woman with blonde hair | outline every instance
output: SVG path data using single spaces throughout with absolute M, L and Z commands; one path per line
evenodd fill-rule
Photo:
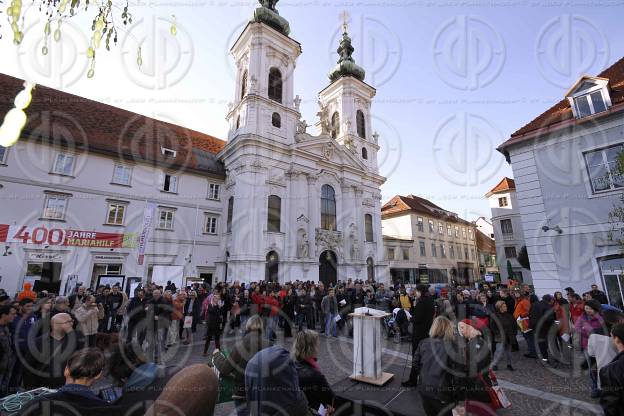
M 334 412 L 334 403 L 335 395 L 325 377 L 321 372 L 317 363 L 317 359 L 320 348 L 320 341 L 319 334 L 315 331 L 309 329 L 304 331 L 299 332 L 295 338 L 292 350 L 292 355 L 295 362 L 295 368 L 298 374 L 300 390 L 305 394 L 309 407 L 314 410 L 318 410 L 322 404 L 327 410 L 329 415 Z
M 215 366 L 219 371 L 220 377 L 222 377 L 232 374 L 234 379 L 234 384 L 232 392 L 232 396 L 238 416 L 245 416 L 249 415 L 249 411 L 246 400 L 245 377 L 245 371 L 247 364 L 252 357 L 259 351 L 270 346 L 269 342 L 264 335 L 264 324 L 262 318 L 258 315 L 254 315 L 247 320 L 245 328 L 246 332 L 242 339 L 235 344 L 231 352 L 227 357 L 217 348 L 213 353 L 213 362 Z
M 451 416 L 454 403 L 452 384 L 452 375 L 449 369 L 448 351 L 445 343 L 452 343 L 455 338 L 453 323 L 445 317 L 439 316 L 434 320 L 429 332 L 429 338 L 423 339 L 419 344 L 413 358 L 412 366 L 418 377 L 417 390 L 421 396 L 423 407 L 427 416 Z

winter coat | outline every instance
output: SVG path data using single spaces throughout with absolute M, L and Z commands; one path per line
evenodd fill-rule
M 234 378 L 232 393 L 233 398 L 243 399 L 246 397 L 245 384 L 245 369 L 249 360 L 259 351 L 270 346 L 268 341 L 261 331 L 251 331 L 244 335 L 242 339 L 236 343 L 227 358 L 221 351 L 213 355 L 213 361 L 215 366 L 219 371 L 221 376 L 225 376 L 232 374 Z
M 222 315 L 222 311 L 220 306 L 210 303 L 204 312 L 204 320 L 206 321 L 207 333 L 210 334 L 219 334 L 221 331 Z
M 433 322 L 435 311 L 435 307 L 433 298 L 423 295 L 416 303 L 413 308 L 412 317 L 413 327 L 412 340 L 412 344 L 415 345 L 422 340 L 428 338 L 430 329 Z
M 599 374 L 600 378 L 602 391 L 600 401 L 602 407 L 606 416 L 624 416 L 624 352 L 620 352 L 610 364 L 601 369 Z
M 530 310 L 531 308 L 531 304 L 528 298 L 527 297 L 523 297 L 518 300 L 516 300 L 516 302 L 514 311 L 513 315 L 516 320 L 520 317 L 524 318 L 529 317 Z
M 173 301 L 172 319 L 173 321 L 177 321 L 181 320 L 184 315 L 184 308 L 186 301 L 185 299 L 178 295 Z
M 93 335 L 98 332 L 98 328 L 99 320 L 104 318 L 104 314 L 103 309 L 99 308 L 95 305 L 89 308 L 83 304 L 76 309 L 74 313 L 79 324 L 81 330 L 84 335 Z
M 555 321 L 555 311 L 552 305 L 542 300 L 534 303 L 531 307 L 529 315 L 529 326 L 539 338 L 546 339 L 550 330 L 553 326 Z
M 298 375 L 299 387 L 305 395 L 308 402 L 308 406 L 312 409 L 319 409 L 321 403 L 324 407 L 333 406 L 334 404 L 335 395 L 330 386 L 325 376 L 308 361 L 295 361 L 295 367 Z
M 449 371 L 449 363 L 445 341 L 441 338 L 427 338 L 420 343 L 413 357 L 413 361 L 412 365 L 415 372 L 418 376 L 418 382 L 417 389 L 421 395 L 444 402 L 449 402 L 453 400 L 452 386 L 453 382 L 452 375 Z
M 298 375 L 293 362 L 290 357 L 290 353 L 281 346 L 273 346 L 262 350 L 255 354 L 249 361 L 245 370 L 245 383 L 247 402 L 247 407 L 251 416 L 306 416 L 310 415 L 306 397 L 299 387 Z
M 513 317 L 509 312 L 504 313 L 496 312 L 491 317 L 489 325 L 496 343 L 512 344 L 516 334 L 517 326 L 516 322 Z
M 489 370 L 492 360 L 492 355 L 489 341 L 482 336 L 478 336 L 470 340 L 458 335 L 454 343 L 447 343 L 450 359 L 450 365 L 454 375 L 453 381 L 455 385 L 455 398 L 460 401 L 468 400 L 486 403 L 490 403 L 491 400 L 487 391 L 480 378 L 489 379 Z
M 334 314 L 337 314 L 339 310 L 338 308 L 338 304 L 337 299 L 335 296 L 331 297 L 328 295 L 323 298 L 323 299 L 321 303 L 321 309 L 323 313 L 323 314 L 328 315 L 332 312 L 332 308 Z
M 586 350 L 588 346 L 588 342 L 589 338 L 592 333 L 602 333 L 604 326 L 604 321 L 601 315 L 597 314 L 591 317 L 585 313 L 575 322 L 575 330 L 578 335 L 580 335 L 580 340 L 582 349 Z

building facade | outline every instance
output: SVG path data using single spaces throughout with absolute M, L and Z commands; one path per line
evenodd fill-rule
M 102 280 L 124 284 L 152 278 L 154 270 L 162 272 L 174 266 L 182 277 L 211 282 L 215 277 L 223 215 L 221 196 L 225 177 L 223 168 L 215 156 L 225 143 L 213 137 L 38 85 L 28 111 L 29 119 L 20 142 L 9 148 L 0 148 L 0 248 L 0 286 L 11 292 L 19 289 L 25 281 L 37 282 L 37 287 L 62 294 L 68 282 L 95 286 Z M 0 79 L 0 91 L 8 97 L 21 89 L 21 80 L 2 75 Z M 143 230 L 149 230 L 145 244 L 139 243 Z M 10 100 L 2 99 L 2 115 Z
M 238 69 L 234 98 L 226 116 L 231 126 L 226 142 L 208 135 L 40 86 L 35 89 L 22 139 L 10 149 L 0 148 L 0 243 L 5 245 L 0 257 L 0 285 L 9 291 L 18 290 L 26 280 L 36 282 L 38 287 L 61 293 L 77 282 L 88 285 L 168 279 L 184 285 L 190 280 L 215 281 L 278 281 L 309 280 L 330 283 L 350 278 L 387 281 L 381 226 L 381 177 L 377 166 L 378 138 L 370 120 L 375 89 L 364 82 L 365 72 L 352 59 L 353 48 L 346 27 L 338 49 L 340 60 L 329 76 L 329 83 L 319 94 L 319 135 L 310 134 L 299 110 L 300 98 L 294 94 L 294 69 L 302 47 L 289 36 L 290 26 L 271 3 L 263 2 L 230 51 Z M 21 80 L 0 75 L 0 115 L 9 111 L 14 95 L 21 90 Z
M 515 183 L 513 179 L 503 178 L 487 195 L 492 214 L 492 224 L 496 249 L 496 257 L 499 271 L 501 275 L 502 282 L 506 283 L 510 280 L 521 283 L 532 284 L 531 270 L 522 267 L 518 260 L 518 256 L 525 245 L 523 227 Z
M 386 180 L 379 175 L 377 163 L 377 136 L 372 132 L 371 107 L 376 91 L 364 82 L 365 72 L 352 61 L 353 46 L 345 28 L 338 50 L 340 57 L 337 67 L 330 73 L 330 84 L 319 93 L 319 135 L 310 134 L 299 110 L 300 99 L 294 95 L 295 66 L 301 51 L 300 43 L 289 37 L 289 26 L 273 7 L 260 7 L 230 50 L 237 68 L 237 85 L 233 103 L 227 116 L 230 124 L 228 143 L 219 154 L 227 173 L 224 195 L 227 202 L 227 225 L 221 244 L 222 258 L 218 265 L 218 273 L 237 280 L 270 280 L 283 282 L 298 279 L 334 283 L 348 278 L 386 280 L 381 233 L 380 187 Z
M 624 146 L 624 92 L 624 58 L 596 77 L 582 77 L 569 90 L 562 101 L 513 134 L 499 149 L 511 164 L 515 178 L 517 202 L 531 265 L 533 283 L 538 294 L 551 293 L 569 286 L 580 292 L 589 290 L 592 284 L 596 284 L 608 294 L 611 303 L 621 305 L 623 301 L 622 273 L 624 264 L 621 243 L 621 223 L 610 218 L 610 214 L 621 202 L 623 181 L 616 162 Z
M 476 243 L 476 225 L 460 218 L 455 213 L 445 210 L 425 199 L 412 195 L 406 196 L 395 196 L 382 207 L 382 224 L 386 254 L 392 280 L 396 282 L 409 283 L 418 283 L 445 284 L 456 283 L 464 285 L 471 285 L 481 280 L 478 265 L 478 253 Z

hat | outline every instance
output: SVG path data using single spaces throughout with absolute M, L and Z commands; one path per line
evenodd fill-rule
M 465 296 L 470 296 L 470 291 L 468 290 L 463 290 L 462 294 Z

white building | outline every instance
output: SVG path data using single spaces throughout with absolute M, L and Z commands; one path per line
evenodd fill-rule
M 619 242 L 621 225 L 610 220 L 609 213 L 621 203 L 623 179 L 616 167 L 617 158 L 624 147 L 624 93 L 624 58 L 596 77 L 584 76 L 577 81 L 565 95 L 564 99 L 512 135 L 499 149 L 511 164 L 516 184 L 517 202 L 531 265 L 533 282 L 538 294 L 549 293 L 571 286 L 579 292 L 589 290 L 592 283 L 607 291 L 611 303 L 621 304 L 623 299 L 621 274 L 624 269 L 624 259 Z
M 449 284 L 453 282 L 464 285 L 472 285 L 480 280 L 478 252 L 476 242 L 476 228 L 474 224 L 459 218 L 457 214 L 446 210 L 425 199 L 412 195 L 404 196 L 396 195 L 382 207 L 382 223 L 386 256 L 389 263 L 391 277 L 394 282 L 413 283 Z
M 376 90 L 364 82 L 365 71 L 355 64 L 352 57 L 353 49 L 345 28 L 339 49 L 340 60 L 330 75 L 330 84 L 319 93 L 320 136 L 310 135 L 299 111 L 299 98 L 294 93 L 295 66 L 301 51 L 300 43 L 289 37 L 289 25 L 272 6 L 258 8 L 230 51 L 237 67 L 237 86 L 229 113 L 230 130 L 228 143 L 219 155 L 225 166 L 227 178 L 224 194 L 227 225 L 221 244 L 222 256 L 217 273 L 238 280 L 321 280 L 327 283 L 350 278 L 387 280 L 381 235 L 380 187 L 386 180 L 378 174 L 377 157 L 379 147 L 371 123 L 371 105 Z
M 491 239 L 494 239 L 494 231 L 493 224 L 488 220 L 484 217 L 479 217 L 478 219 L 474 221 L 475 224 L 478 230 Z
M 215 155 L 226 143 L 213 137 L 42 86 L 37 86 L 28 112 L 29 120 L 20 141 L 11 148 L 0 148 L 0 265 L 1 287 L 11 292 L 21 287 L 24 280 L 39 281 L 38 286 L 54 292 L 64 291 L 66 281 L 75 279 L 87 285 L 97 285 L 100 275 L 125 276 L 125 282 L 151 276 L 155 266 L 176 266 L 185 277 L 200 278 L 209 282 L 215 277 L 223 212 L 221 193 L 225 175 Z M 3 97 L 0 112 L 4 116 L 12 97 L 22 88 L 22 81 L 5 75 L 0 75 L 0 93 Z M 144 212 L 149 203 L 154 216 L 143 259 L 140 263 L 138 237 L 144 228 Z
M 494 238 L 496 245 L 496 258 L 502 282 L 506 282 L 510 279 L 522 283 L 532 284 L 531 271 L 522 267 L 518 261 L 518 255 L 525 244 L 521 217 L 514 179 L 504 177 L 491 191 L 486 194 L 491 208 Z M 508 262 L 512 266 L 513 276 L 510 276 Z
M 289 25 L 273 8 L 260 7 L 230 50 L 239 72 L 234 99 L 227 115 L 231 127 L 227 143 L 210 136 L 38 85 L 27 113 L 30 118 L 19 143 L 8 149 L 0 148 L 0 243 L 5 247 L 0 253 L 0 286 L 11 292 L 20 289 L 25 280 L 39 281 L 39 287 L 62 293 L 68 281 L 95 286 L 103 275 L 123 276 L 125 283 L 177 275 L 206 281 L 305 280 L 332 282 L 349 278 L 387 280 L 387 265 L 384 260 L 381 227 L 380 187 L 386 180 L 378 174 L 377 155 L 379 148 L 371 123 L 371 104 L 376 91 L 364 82 L 364 70 L 353 62 L 351 40 L 345 31 L 339 49 L 340 61 L 330 75 L 330 84 L 320 92 L 320 135 L 310 135 L 299 111 L 299 99 L 294 94 L 294 68 L 302 47 L 288 35 Z M 21 90 L 21 80 L 0 75 L 0 118 L 7 112 L 16 93 Z

